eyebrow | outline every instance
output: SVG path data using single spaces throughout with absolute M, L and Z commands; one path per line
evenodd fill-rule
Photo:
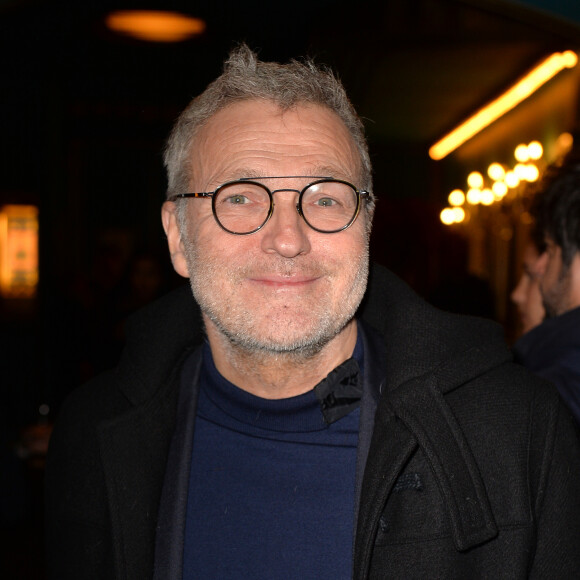
M 247 177 L 239 178 L 239 181 L 243 181 L 255 179 L 255 180 L 270 179 L 333 179 L 327 175 L 292 175 L 290 176 L 267 176 L 251 177 Z
M 284 175 L 270 176 L 259 170 L 247 168 L 240 168 L 227 174 L 222 180 L 222 182 L 238 180 L 261 179 L 299 178 L 304 179 L 310 179 L 331 178 L 351 180 L 352 178 L 349 172 L 339 168 L 325 165 L 320 165 L 314 167 L 312 172 L 307 175 Z

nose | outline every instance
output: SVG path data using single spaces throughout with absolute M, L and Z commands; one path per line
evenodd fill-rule
M 518 306 L 522 305 L 524 303 L 526 290 L 525 288 L 526 284 L 525 275 L 522 275 L 516 286 L 513 290 L 510 295 L 512 302 Z
M 269 253 L 276 253 L 287 258 L 293 258 L 310 251 L 309 228 L 298 212 L 296 200 L 296 193 L 288 190 L 278 190 L 276 194 L 273 214 L 269 221 L 262 230 L 262 236 L 261 245 L 264 252 Z M 286 192 L 281 195 L 282 191 Z

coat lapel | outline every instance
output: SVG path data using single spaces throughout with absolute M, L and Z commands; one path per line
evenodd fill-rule
M 400 282 L 376 267 L 372 272 L 370 286 L 360 314 L 385 337 L 386 377 L 383 384 L 363 479 L 358 515 L 354 559 L 354 578 L 365 578 L 368 572 L 374 544 L 381 516 L 391 492 L 409 459 L 419 449 L 426 457 L 443 496 L 456 549 L 462 551 L 493 538 L 498 532 L 483 481 L 467 440 L 447 400 L 447 394 L 511 358 L 501 336 L 501 327 L 482 320 L 458 317 L 437 311 L 402 290 Z
M 174 423 L 177 389 L 168 389 L 158 396 L 113 420 L 104 422 L 99 429 L 99 441 L 105 479 L 107 483 L 115 560 L 120 563 L 118 579 L 151 578 L 153 567 L 155 530 L 157 515 L 168 451 Z
M 376 421 L 364 477 L 359 507 L 354 552 L 354 578 L 365 578 L 369 566 L 380 516 L 390 493 L 405 464 L 417 447 L 416 441 L 412 434 L 402 426 L 399 421 L 392 412 L 387 416 Z
M 175 429 L 173 434 L 164 476 L 164 482 L 159 511 L 156 539 L 154 580 L 181 580 L 183 573 L 183 559 L 185 540 L 187 506 L 193 441 L 199 384 L 199 376 L 202 363 L 202 352 L 199 348 L 194 356 L 189 357 L 184 366 L 180 379 L 180 394 Z

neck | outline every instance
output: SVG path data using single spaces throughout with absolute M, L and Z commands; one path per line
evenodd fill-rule
M 240 388 L 254 395 L 268 399 L 281 399 L 300 395 L 311 390 L 335 368 L 353 355 L 357 334 L 356 320 L 352 320 L 345 328 L 318 352 L 305 354 L 256 351 L 249 351 L 231 343 L 210 321 L 206 320 L 206 329 L 212 354 L 217 370 L 228 380 Z

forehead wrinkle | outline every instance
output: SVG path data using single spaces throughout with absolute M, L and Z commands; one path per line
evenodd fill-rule
M 298 173 L 283 175 L 273 175 L 263 170 L 247 167 L 241 167 L 224 174 L 224 180 L 227 181 L 242 179 L 254 179 L 279 178 L 293 178 L 316 179 L 332 178 L 337 179 L 343 179 L 349 172 L 341 168 L 334 166 L 319 164 L 321 165 L 314 165 L 311 170 Z
M 192 181 L 203 180 L 198 186 L 208 187 L 217 186 L 221 183 L 243 177 L 260 177 L 273 175 L 271 168 L 284 163 L 286 169 L 279 169 L 287 175 L 326 176 L 358 181 L 360 177 L 361 166 L 358 150 L 342 120 L 331 111 L 321 108 L 319 117 L 310 114 L 317 111 L 316 107 L 301 107 L 287 111 L 274 111 L 272 123 L 263 123 L 259 117 L 247 121 L 242 111 L 236 116 L 231 113 L 241 105 L 233 105 L 216 114 L 198 133 L 193 148 Z M 309 117 L 302 126 L 297 126 L 291 133 L 285 129 L 294 125 L 297 118 Z M 295 119 L 290 118 L 292 113 L 296 115 Z M 218 166 L 211 160 L 215 157 Z M 265 118 L 269 117 L 266 110 Z

